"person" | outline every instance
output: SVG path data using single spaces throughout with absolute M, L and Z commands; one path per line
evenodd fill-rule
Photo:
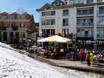
M 90 53 L 89 51 L 86 55 L 86 61 L 88 66 L 90 66 L 91 65 L 90 60 Z
M 53 50 L 54 55 L 53 56 L 54 59 L 57 59 L 58 48 L 56 46 Z
M 64 54 L 64 49 L 62 47 L 61 50 L 60 48 L 61 58 L 63 58 Z
M 92 48 L 90 50 L 90 58 L 91 66 L 94 62 L 94 52 Z
M 81 63 L 83 63 L 83 62 L 85 59 L 85 54 L 84 49 L 81 49 L 79 53 Z
M 89 49 L 85 48 L 85 54 L 88 54 L 88 50 Z

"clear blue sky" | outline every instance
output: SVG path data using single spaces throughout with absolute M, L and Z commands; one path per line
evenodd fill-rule
M 21 11 L 25 11 L 30 13 L 34 15 L 36 23 L 37 22 L 39 22 L 39 13 L 35 10 L 41 7 L 46 3 L 48 2 L 50 3 L 55 0 L 0 0 L 0 11 L 2 12 L 6 11 L 4 12 L 16 12 L 17 10 L 17 12 Z

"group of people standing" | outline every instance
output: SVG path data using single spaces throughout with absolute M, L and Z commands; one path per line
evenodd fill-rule
M 93 65 L 94 61 L 94 52 L 93 48 L 89 48 L 91 49 L 89 51 L 84 48 L 82 48 L 79 52 L 79 54 L 81 62 L 82 64 L 85 60 L 88 66 Z

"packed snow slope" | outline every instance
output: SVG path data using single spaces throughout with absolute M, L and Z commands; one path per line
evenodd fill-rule
M 32 59 L 29 57 L 25 55 L 21 54 L 20 54 L 14 49 L 10 47 L 10 46 L 3 43 L 0 43 L 0 78 L 66 78 L 65 75 L 64 75 L 61 73 L 51 68 L 51 66 L 47 64 L 39 62 L 39 61 Z

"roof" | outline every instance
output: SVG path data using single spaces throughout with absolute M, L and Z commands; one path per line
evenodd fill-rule
M 46 9 L 49 9 L 53 6 L 51 4 L 47 3 L 44 5 L 39 9 L 36 10 L 39 11 Z
M 80 7 L 87 6 L 100 5 L 104 5 L 104 2 L 95 3 L 83 4 L 84 3 L 70 5 L 64 5 L 62 1 L 61 3 L 61 0 L 55 0 L 55 1 L 50 4 L 46 4 L 42 7 L 39 9 L 37 9 L 38 12 L 43 11 L 47 9 L 46 7 L 51 7 L 51 8 L 56 9 L 68 8 L 73 7 Z M 63 4 L 58 6 L 56 5 L 58 2 L 59 1 L 59 3 Z M 55 4 L 56 6 L 54 6 Z M 47 8 L 49 9 L 51 9 L 49 8 Z
M 64 2 L 61 0 L 54 0 L 51 4 L 47 3 L 42 7 L 39 9 L 37 9 L 37 11 L 41 11 L 46 9 L 50 9 L 56 7 L 56 6 L 60 6 L 64 5 Z
M 53 7 L 55 4 L 56 6 L 62 4 L 60 5 L 64 5 L 64 2 L 61 0 L 54 0 L 56 1 L 52 2 Z

